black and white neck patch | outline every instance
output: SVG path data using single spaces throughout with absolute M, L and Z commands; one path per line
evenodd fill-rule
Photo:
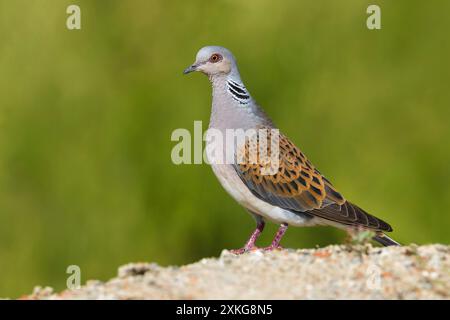
M 228 91 L 234 99 L 240 103 L 241 104 L 248 104 L 250 101 L 250 96 L 248 92 L 243 84 L 240 84 L 230 79 L 228 79 L 227 84 Z

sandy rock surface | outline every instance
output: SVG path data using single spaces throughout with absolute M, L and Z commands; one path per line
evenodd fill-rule
M 105 282 L 89 281 L 79 289 L 55 293 L 49 288 L 36 288 L 32 294 L 22 297 L 26 299 L 450 299 L 450 246 L 442 245 L 412 246 L 381 248 L 376 248 L 369 245 L 352 247 L 343 245 L 314 249 L 293 250 L 289 249 L 272 252 L 255 251 L 239 256 L 234 255 L 224 250 L 219 258 L 207 258 L 195 263 L 178 267 L 161 267 L 153 263 L 132 263 L 119 268 L 117 277 Z

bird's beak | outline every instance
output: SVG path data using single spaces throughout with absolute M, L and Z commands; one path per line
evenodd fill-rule
M 195 64 L 194 64 L 190 66 L 183 71 L 183 74 L 186 74 L 196 71 L 198 66 Z

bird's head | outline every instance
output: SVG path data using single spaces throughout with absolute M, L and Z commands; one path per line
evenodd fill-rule
M 218 46 L 206 46 L 199 50 L 196 56 L 195 62 L 190 66 L 184 70 L 184 74 L 186 74 L 195 71 L 199 71 L 209 76 L 213 76 L 223 74 L 228 74 L 236 70 L 236 66 L 235 59 L 233 55 L 228 49 Z

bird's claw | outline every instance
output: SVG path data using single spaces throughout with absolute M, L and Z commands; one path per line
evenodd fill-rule
M 255 246 L 248 248 L 249 247 L 245 247 L 238 249 L 233 249 L 229 250 L 230 252 L 234 254 L 239 255 L 252 251 L 253 251 L 257 250 L 261 248 L 259 248 Z
M 255 251 L 259 250 L 266 251 L 283 250 L 284 248 L 280 245 L 269 245 L 271 246 L 261 248 L 254 246 L 250 248 L 245 247 L 238 249 L 234 249 L 228 250 L 232 253 L 238 255 L 240 255 L 248 252 Z
M 265 251 L 281 250 L 285 249 L 280 245 L 271 245 L 262 249 Z

